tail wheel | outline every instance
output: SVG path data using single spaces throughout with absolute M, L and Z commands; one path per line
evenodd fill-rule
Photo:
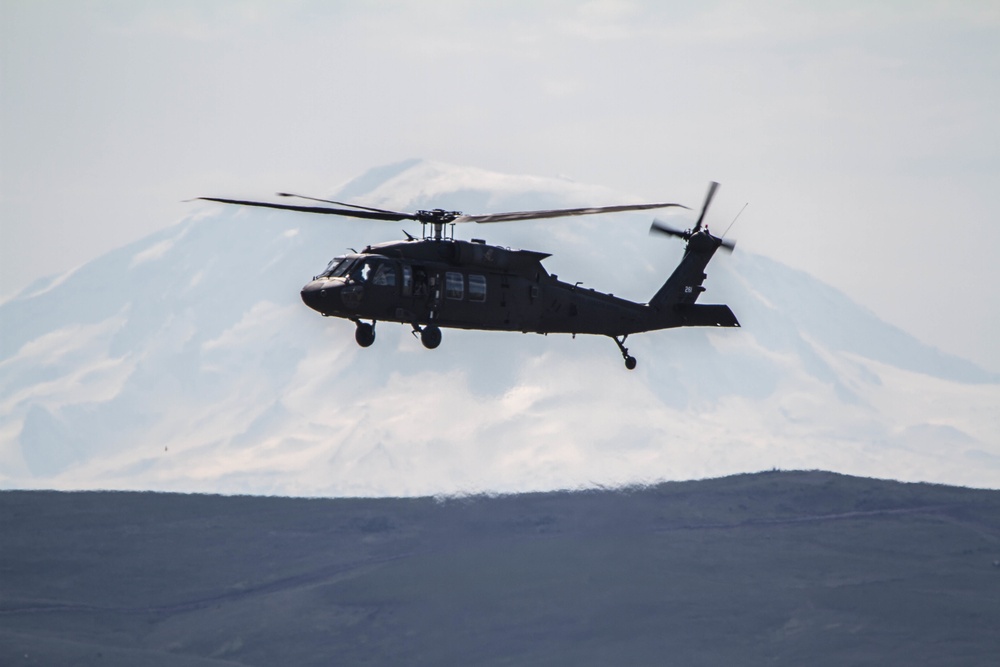
M 624 360 L 626 369 L 631 370 L 635 369 L 637 362 L 634 356 L 629 355 L 628 350 L 624 345 L 624 343 L 628 336 L 628 333 L 620 337 L 614 336 L 610 336 L 616 343 L 621 353 Z
M 435 349 L 440 345 L 442 338 L 442 334 L 439 327 L 432 325 L 430 325 L 423 328 L 420 333 L 421 343 L 428 349 Z

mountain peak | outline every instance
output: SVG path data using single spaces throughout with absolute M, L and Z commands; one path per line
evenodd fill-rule
M 473 213 L 483 213 L 514 208 L 545 208 L 558 206 L 607 205 L 637 201 L 608 188 L 577 183 L 565 178 L 507 174 L 479 168 L 423 159 L 411 159 L 371 169 L 346 184 L 334 195 L 336 199 L 407 211 L 417 208 L 443 208 Z
M 916 342 L 832 288 L 767 258 L 744 252 L 717 257 L 708 268 L 708 299 L 730 305 L 745 325 L 741 330 L 671 330 L 633 336 L 628 346 L 642 361 L 634 374 L 623 371 L 614 343 L 601 337 L 540 336 L 448 330 L 439 350 L 424 350 L 405 327 L 380 322 L 378 343 L 368 350 L 355 346 L 351 322 L 317 317 L 300 302 L 299 289 L 331 256 L 397 231 L 392 225 L 276 211 L 220 206 L 201 210 L 177 225 L 92 261 L 61 281 L 0 305 L 4 330 L 0 366 L 0 485 L 8 487 L 99 488 L 313 495 L 406 495 L 485 491 L 522 491 L 714 476 L 772 468 L 822 468 L 860 475 L 983 486 L 1000 486 L 1000 386 L 994 376 Z M 403 210 L 437 207 L 478 212 L 628 202 L 621 193 L 555 178 L 510 175 L 422 160 L 410 160 L 370 171 L 344 186 L 337 198 Z M 563 276 L 640 301 L 654 293 L 679 260 L 681 244 L 650 242 L 646 215 L 603 220 L 538 221 L 490 227 L 506 243 L 555 253 L 545 265 Z

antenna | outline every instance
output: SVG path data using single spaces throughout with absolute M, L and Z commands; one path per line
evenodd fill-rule
M 724 238 L 728 233 L 742 213 L 748 205 L 748 202 L 747 202 L 727 228 L 723 233 L 720 238 Z

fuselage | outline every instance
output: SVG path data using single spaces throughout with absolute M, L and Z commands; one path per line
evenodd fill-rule
M 567 283 L 548 273 L 540 262 L 548 254 L 488 245 L 481 241 L 423 239 L 393 242 L 367 247 L 363 252 L 335 258 L 325 271 L 302 288 L 302 301 L 321 314 L 354 320 L 393 321 L 420 327 L 430 325 L 453 328 L 549 333 L 592 334 L 619 336 L 653 329 L 654 312 L 649 306 Z

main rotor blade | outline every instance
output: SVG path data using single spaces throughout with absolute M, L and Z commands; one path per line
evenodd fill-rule
M 317 198 L 292 193 L 278 192 L 276 196 L 300 198 L 307 200 L 338 205 L 341 206 L 347 206 L 358 209 L 382 213 L 402 215 L 409 215 L 409 214 L 383 209 L 358 205 L 350 203 L 336 201 Z
M 572 216 L 642 210 L 671 207 L 679 207 L 687 209 L 688 207 L 674 203 L 658 203 L 654 204 L 621 205 L 615 206 L 561 209 L 514 212 L 479 215 L 463 215 L 456 218 L 453 222 L 468 222 L 487 223 Z
M 700 230 L 708 208 L 719 185 L 718 183 L 713 181 L 711 183 L 700 215 L 695 226 L 692 231 L 696 233 Z
M 415 220 L 416 216 L 405 213 L 346 209 L 338 209 L 323 207 L 315 207 L 275 204 L 262 202 L 206 197 L 201 197 L 197 199 L 222 203 L 304 212 L 337 215 L 360 218 L 389 221 L 397 221 L 406 219 Z

